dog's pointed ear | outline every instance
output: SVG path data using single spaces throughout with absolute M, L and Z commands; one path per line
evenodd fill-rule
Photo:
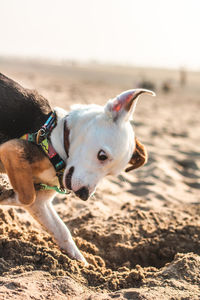
M 129 120 L 131 115 L 135 109 L 136 104 L 139 96 L 143 93 L 149 94 L 150 95 L 155 96 L 155 93 L 149 90 L 143 89 L 131 89 L 133 90 L 128 90 L 120 94 L 113 99 L 109 100 L 106 105 L 105 107 L 105 111 L 111 115 L 114 121 L 119 120 Z
M 134 151 L 130 161 L 129 162 L 130 166 L 125 169 L 125 172 L 128 172 L 135 169 L 140 167 L 146 163 L 148 159 L 148 155 L 146 149 L 143 144 L 142 145 L 136 137 L 136 144 L 135 151 Z

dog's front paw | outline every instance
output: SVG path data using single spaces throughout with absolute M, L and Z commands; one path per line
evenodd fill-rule
M 65 245 L 61 247 L 67 252 L 67 253 L 70 258 L 76 260 L 80 261 L 85 265 L 83 266 L 87 266 L 89 265 L 88 263 L 78 248 L 73 240 L 69 242 Z
M 83 263 L 85 267 L 89 266 L 89 264 L 81 253 L 80 252 L 76 254 L 74 258 L 75 259 L 82 262 Z

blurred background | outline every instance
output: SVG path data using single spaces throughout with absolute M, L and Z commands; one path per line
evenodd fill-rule
M 0 55 L 8 57 L 37 58 L 44 60 L 50 59 L 59 62 L 67 60 L 73 60 L 83 62 L 93 62 L 151 67 L 182 68 L 200 70 L 200 42 L 198 37 L 200 25 L 199 13 L 200 9 L 200 2 L 196 0 L 169 0 L 165 2 L 157 0 L 124 0 L 104 0 L 100 1 L 94 0 L 75 1 L 65 0 L 52 1 L 54 0 L 32 1 L 20 0 L 16 1 L 8 0 L 0 0 L 0 32 L 1 36 Z
M 144 87 L 167 93 L 178 87 L 188 86 L 192 90 L 199 91 L 198 86 L 200 66 L 200 43 L 198 36 L 200 25 L 199 13 L 200 9 L 200 2 L 196 0 L 170 0 L 166 2 L 155 0 L 125 0 L 111 0 L 107 1 L 87 0 L 82 1 L 58 0 L 29 1 L 23 0 L 14 1 L 10 0 L 0 0 L 0 63 L 1 71 L 7 71 L 8 75 L 15 75 L 10 69 L 35 68 L 38 72 L 47 68 L 47 73 L 60 72 L 65 76 L 68 72 L 70 76 L 80 77 L 80 71 L 76 68 L 81 66 L 88 70 L 90 74 L 81 74 L 87 81 L 92 79 L 90 71 L 94 69 L 95 77 L 98 81 L 113 82 L 119 83 L 123 82 L 127 84 L 127 88 L 136 87 Z M 157 71 L 159 70 L 168 69 L 165 73 Z M 107 70 L 103 67 L 110 65 Z

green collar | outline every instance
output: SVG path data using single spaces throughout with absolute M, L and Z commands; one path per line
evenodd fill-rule
M 54 190 L 59 193 L 62 194 L 68 194 L 71 192 L 65 189 L 62 189 L 57 186 L 51 186 L 44 184 L 41 183 L 40 185 L 40 189 L 43 190 Z

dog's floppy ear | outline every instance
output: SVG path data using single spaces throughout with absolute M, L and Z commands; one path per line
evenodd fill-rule
M 121 120 L 128 120 L 135 109 L 136 104 L 137 102 L 138 96 L 142 94 L 142 93 L 146 93 L 150 95 L 155 96 L 155 93 L 149 90 L 143 89 L 131 89 L 133 90 L 128 90 L 120 94 L 113 99 L 109 100 L 105 107 L 105 112 L 108 112 L 110 116 L 111 115 L 113 120 L 116 121 L 120 119 Z
M 147 162 L 148 156 L 146 149 L 143 144 L 142 145 L 136 137 L 136 144 L 135 151 L 134 151 L 130 161 L 128 163 L 132 165 L 128 167 L 125 169 L 125 172 L 128 172 L 137 168 L 138 168 L 143 165 Z

